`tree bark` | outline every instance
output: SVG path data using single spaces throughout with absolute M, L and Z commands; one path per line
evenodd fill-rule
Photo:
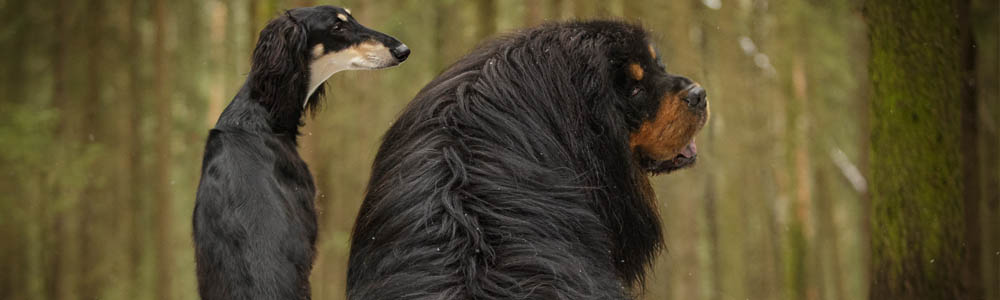
M 980 262 L 983 291 L 983 299 L 996 300 L 1000 299 L 1000 85 L 996 84 L 1000 81 L 1000 16 L 995 12 L 1000 11 L 1000 2 L 993 0 L 974 0 L 969 19 L 973 22 L 977 54 L 975 61 L 977 77 L 977 100 L 980 160 L 978 164 L 980 177 L 982 203 L 973 209 L 979 209 L 981 245 Z
M 565 0 L 549 0 L 547 5 L 548 11 L 548 18 L 551 20 L 559 20 L 563 19 L 563 12 L 565 8 L 564 5 Z
M 543 17 L 542 0 L 528 0 L 524 2 L 524 10 L 525 8 L 524 18 L 523 22 L 525 26 L 533 26 L 542 23 Z
M 961 89 L 961 129 L 960 144 L 962 159 L 962 174 L 964 209 L 966 251 L 963 272 L 963 281 L 966 285 L 968 299 L 983 299 L 982 269 L 980 256 L 981 252 L 980 205 L 982 201 L 980 187 L 980 172 L 978 113 L 978 108 L 976 76 L 976 50 L 970 18 L 970 0 L 955 0 L 956 5 L 959 34 L 959 42 L 957 46 L 961 47 L 960 70 L 963 85 Z
M 103 65 L 101 59 L 102 43 L 103 9 L 101 0 L 88 0 L 82 14 L 89 21 L 84 25 L 85 45 L 85 72 L 85 92 L 82 100 L 80 128 L 84 129 L 77 138 L 84 149 L 94 146 L 104 134 L 102 119 L 98 117 L 98 112 L 102 110 L 101 103 L 101 76 L 106 70 L 102 70 Z M 79 216 L 75 225 L 80 243 L 79 254 L 79 278 L 76 289 L 79 296 L 83 299 L 96 299 L 100 288 L 97 274 L 94 270 L 100 265 L 101 257 L 98 253 L 102 253 L 105 248 L 103 243 L 95 243 L 95 232 L 107 230 L 98 214 L 98 209 L 108 198 L 98 179 L 104 174 L 95 174 L 83 182 L 84 190 L 75 207 Z M 107 157 L 99 157 L 87 163 L 92 167 L 99 167 L 107 161 Z
M 969 294 L 962 280 L 962 266 L 966 256 L 965 221 L 963 214 L 960 136 L 963 71 L 960 64 L 964 47 L 960 42 L 955 3 L 951 1 L 916 0 L 866 1 L 864 12 L 870 33 L 871 51 L 869 70 L 873 86 L 871 148 L 872 254 L 873 277 L 870 293 L 871 299 L 968 299 Z
M 124 195 L 127 223 L 127 228 L 125 232 L 128 236 L 127 260 L 128 264 L 127 270 L 128 290 L 126 294 L 131 299 L 138 299 L 142 280 L 140 271 L 142 262 L 144 235 L 142 231 L 143 226 L 142 217 L 146 209 L 140 187 L 145 186 L 142 164 L 142 143 L 144 135 L 140 134 L 139 129 L 142 125 L 144 99 L 141 95 L 141 90 L 143 85 L 140 64 L 128 64 L 128 86 L 126 91 L 129 101 L 127 105 L 127 124 L 123 130 L 127 141 L 125 176 L 123 176 L 125 189 Z M 130 0 L 128 6 L 128 28 L 126 46 L 128 53 L 142 60 L 142 39 L 139 29 L 141 15 L 138 9 L 140 0 Z
M 66 33 L 68 27 L 67 20 L 70 13 L 66 11 L 66 0 L 53 0 L 50 4 L 52 25 L 51 30 L 52 42 L 50 48 L 50 71 L 52 75 L 52 105 L 58 112 L 61 117 L 55 129 L 55 138 L 62 140 L 67 139 L 71 136 L 68 132 L 72 122 L 68 112 L 72 110 L 71 103 L 67 98 L 67 46 L 71 41 Z M 61 299 L 65 295 L 70 293 L 66 288 L 67 270 L 72 261 L 66 252 L 72 252 L 72 240 L 66 230 L 66 225 L 69 213 L 58 211 L 48 213 L 46 221 L 50 221 L 48 230 L 55 237 L 49 240 L 48 246 L 54 249 L 68 249 L 58 255 L 51 255 L 55 252 L 47 252 L 46 255 L 50 255 L 47 267 L 46 289 L 48 292 L 47 299 Z M 54 185 L 53 195 L 64 197 L 69 194 L 58 186 Z M 58 201 L 53 201 L 58 205 L 63 204 Z M 65 158 L 59 156 L 60 161 Z
M 476 28 L 477 30 L 476 39 L 482 41 L 497 32 L 497 25 L 496 14 L 497 4 L 496 0 L 482 0 L 477 2 L 476 13 L 479 23 Z
M 156 212 L 154 217 L 156 224 L 156 249 L 157 299 L 173 299 L 173 287 L 172 280 L 174 276 L 171 265 L 173 260 L 171 238 L 172 226 L 172 196 L 170 175 L 171 157 L 170 144 L 171 138 L 171 98 L 168 86 L 169 82 L 168 54 L 166 41 L 167 13 L 166 0 L 155 0 L 153 4 L 154 34 L 152 54 L 154 62 L 154 94 L 156 113 L 155 144 L 155 163 L 153 175 L 157 177 L 154 182 Z

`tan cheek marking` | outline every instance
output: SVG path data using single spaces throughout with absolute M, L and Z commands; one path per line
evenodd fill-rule
M 700 121 L 692 114 L 687 112 L 686 105 L 680 100 L 683 95 L 668 95 L 663 98 L 658 112 L 653 120 L 643 123 L 638 130 L 630 134 L 630 146 L 634 152 L 640 152 L 654 160 L 664 160 L 671 159 L 683 150 L 696 132 Z
M 637 81 L 641 81 L 644 77 L 644 71 L 640 65 L 636 63 L 631 63 L 628 68 L 629 70 L 629 74 L 633 79 Z
M 339 19 L 343 21 L 347 21 L 348 20 L 346 16 L 343 14 L 339 14 L 337 15 L 338 19 Z
M 651 43 L 649 46 L 648 44 L 648 49 L 650 53 L 652 58 L 656 60 L 657 54 L 655 50 L 655 49 Z
M 312 53 L 313 57 L 316 58 L 321 57 L 324 53 L 325 48 L 324 48 L 323 44 L 318 44 L 313 48 Z

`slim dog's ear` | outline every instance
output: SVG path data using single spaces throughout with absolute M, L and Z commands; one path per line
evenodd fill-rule
M 285 14 L 269 22 L 261 32 L 252 57 L 251 74 L 259 84 L 251 89 L 251 97 L 263 102 L 268 107 L 284 109 L 285 104 L 276 102 L 291 101 L 293 107 L 301 109 L 299 105 L 306 95 L 309 75 L 308 64 L 307 35 L 306 31 L 287 11 Z M 302 86 L 290 86 L 295 83 Z

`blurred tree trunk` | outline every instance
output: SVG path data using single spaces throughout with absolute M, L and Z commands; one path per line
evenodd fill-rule
M 720 172 L 709 171 L 709 175 L 705 176 L 705 195 L 703 209 L 704 213 L 700 217 L 703 221 L 705 229 L 702 237 L 707 259 L 702 258 L 706 275 L 703 275 L 704 281 L 701 288 L 703 299 L 712 300 L 722 299 L 723 295 L 721 291 L 723 275 L 719 243 L 720 233 L 719 210 L 721 195 Z M 711 22 L 708 18 L 709 12 L 702 6 L 695 6 L 692 10 L 692 16 L 695 21 L 692 25 L 692 32 L 702 33 L 695 37 L 691 37 L 694 49 L 701 54 L 700 67 L 699 73 L 704 75 L 702 83 L 706 85 L 706 89 L 711 89 L 711 85 L 721 81 L 714 77 L 707 74 L 706 70 L 717 65 L 712 47 L 715 43 L 710 43 L 706 33 L 711 26 Z M 720 145 L 718 136 L 710 129 L 705 131 L 701 140 L 707 146 Z M 637 13 L 643 11 L 643 6 L 634 4 L 626 4 L 626 13 L 631 12 Z M 713 99 L 719 99 L 716 95 L 712 95 Z M 629 3 L 635 2 L 625 0 Z
M 254 49 L 256 44 L 256 38 L 259 31 L 263 28 L 263 24 L 258 21 L 257 13 L 260 1 L 249 1 L 249 5 L 248 8 L 250 13 L 249 16 L 249 26 L 248 26 L 250 38 L 248 42 L 249 49 Z
M 23 277 L 0 275 L 0 298 L 41 298 L 42 285 L 44 284 L 40 252 L 43 248 L 41 224 L 29 220 L 42 215 L 40 188 L 41 181 L 37 173 L 23 174 L 3 172 L 0 176 L 0 190 L 9 191 L 24 191 L 0 196 L 0 234 L 0 238 L 7 243 L 24 245 L 24 247 L 0 247 L 0 265 L 16 270 L 24 270 Z M 0 3 L 0 16 L 5 22 L 0 25 L 0 31 L 9 33 L 0 37 L 0 54 L 4 67 L 0 73 L 0 114 L 6 115 L 14 113 L 13 108 L 38 99 L 23 99 L 27 76 L 25 76 L 25 58 L 28 34 L 31 19 L 24 12 L 30 5 L 25 1 Z M 6 166 L 15 162 L 0 154 L 0 165 Z M 0 130 L 12 125 L 10 120 L 0 120 Z M 14 199 L 24 197 L 23 202 L 15 203 Z M 20 216 L 19 211 L 26 212 L 26 216 Z
M 102 110 L 101 97 L 101 77 L 104 72 L 101 57 L 103 32 L 101 27 L 106 17 L 102 7 L 102 0 L 87 0 L 80 14 L 88 21 L 82 27 L 86 41 L 83 50 L 85 91 L 82 99 L 80 127 L 83 131 L 76 137 L 81 145 L 90 146 L 98 144 L 97 139 L 103 137 L 102 118 L 98 118 L 98 110 Z M 95 218 L 96 210 L 107 198 L 101 186 L 100 179 L 103 174 L 94 174 L 83 181 L 83 192 L 75 208 L 80 215 L 74 227 L 80 241 L 79 254 L 79 278 L 76 289 L 80 299 L 96 299 L 100 289 L 96 279 L 100 256 L 96 255 L 106 244 L 107 237 L 95 237 L 95 231 L 102 231 L 102 220 Z M 100 168 L 108 157 L 99 157 L 90 162 L 88 168 Z M 95 239 L 103 241 L 99 243 L 94 242 Z
M 126 262 L 127 264 L 126 279 L 128 292 L 124 294 L 130 299 L 139 299 L 142 284 L 141 269 L 144 243 L 143 224 L 142 218 L 147 210 L 145 198 L 140 187 L 146 186 L 144 170 L 142 163 L 142 147 L 143 135 L 139 133 L 144 115 L 144 97 L 142 93 L 143 77 L 140 64 L 133 63 L 127 64 L 128 84 L 125 98 L 129 102 L 122 105 L 127 107 L 127 123 L 123 129 L 123 135 L 128 138 L 125 159 L 127 167 L 122 170 L 125 174 L 121 183 L 125 189 L 125 216 L 127 223 L 124 233 L 128 235 Z M 126 52 L 140 61 L 144 61 L 142 53 L 142 38 L 140 34 L 140 23 L 142 16 L 140 9 L 140 0 L 130 0 L 127 6 L 128 19 L 127 24 Z
M 958 12 L 952 1 L 908 0 L 866 1 L 864 9 L 870 35 L 872 56 L 869 67 L 873 85 L 871 166 L 872 170 L 872 274 L 871 299 L 969 299 L 968 287 L 963 285 L 962 273 L 966 250 L 963 213 L 961 172 L 960 125 L 964 71 L 961 64 L 965 46 L 960 44 L 959 25 L 955 17 Z
M 979 217 L 982 231 L 981 261 L 978 265 L 982 268 L 983 299 L 1000 300 L 1000 83 L 1000 30 L 1000 2 L 993 0 L 977 0 L 972 3 L 970 19 L 973 23 L 975 44 L 978 51 L 975 62 L 977 68 L 978 108 L 979 112 L 977 116 L 979 129 L 980 152 L 979 171 L 982 202 L 973 208 L 981 210 Z
M 477 1 L 476 12 L 478 23 L 476 27 L 476 33 L 475 40 L 480 41 L 486 39 L 497 32 L 497 20 L 496 16 L 497 4 L 496 0 L 481 0 Z
M 982 201 L 980 187 L 980 171 L 978 114 L 979 110 L 977 97 L 976 72 L 976 48 L 972 30 L 970 10 L 971 0 L 956 0 L 956 17 L 958 24 L 958 44 L 960 55 L 959 74 L 962 85 L 960 89 L 961 123 L 960 145 L 962 162 L 962 194 L 964 208 L 963 212 L 965 241 L 965 258 L 962 277 L 968 299 L 982 299 L 983 295 L 982 269 L 980 255 L 982 242 L 980 226 L 980 211 L 979 206 Z
M 446 49 L 446 40 L 443 31 L 446 27 L 445 20 L 446 20 L 445 13 L 446 4 L 442 1 L 432 1 L 434 16 L 433 25 L 431 28 L 431 33 L 433 41 L 434 53 L 429 59 L 433 60 L 432 66 L 435 75 L 443 71 L 448 65 L 443 54 Z
M 170 170 L 171 164 L 171 98 L 169 87 L 169 74 L 167 52 L 166 32 L 168 24 L 166 0 L 155 0 L 152 7 L 153 11 L 154 33 L 152 49 L 154 76 L 153 82 L 156 116 L 155 140 L 154 144 L 155 158 L 154 175 L 156 179 L 154 183 L 154 200 L 156 208 L 155 216 L 156 232 L 156 299 L 173 299 L 173 287 L 172 280 L 175 275 L 172 271 L 172 260 L 171 234 L 173 226 Z
M 481 30 L 478 26 L 488 23 L 495 27 L 495 20 L 483 8 L 485 4 L 477 1 L 474 8 L 477 15 L 479 14 L 488 19 L 481 19 L 473 25 L 463 24 L 462 11 L 471 4 L 449 1 L 434 1 L 435 19 L 433 25 L 434 53 L 431 59 L 435 60 L 435 76 L 449 66 L 464 53 L 470 49 L 462 47 L 467 46 L 468 36 L 462 34 L 471 26 L 475 37 L 490 35 L 492 31 Z M 471 43 L 476 44 L 477 39 Z
M 852 37 L 853 44 L 858 46 L 856 52 L 860 55 L 854 55 L 852 64 L 866 66 L 862 70 L 856 71 L 854 75 L 859 82 L 859 87 L 854 94 L 858 100 L 853 101 L 853 111 L 858 118 L 859 133 L 855 139 L 856 143 L 855 150 L 859 153 L 856 164 L 862 177 L 867 179 L 865 186 L 858 190 L 860 207 L 857 218 L 859 225 L 859 246 L 861 253 L 859 259 L 863 261 L 863 270 L 861 278 L 854 278 L 861 282 L 863 292 L 870 294 L 873 269 L 870 263 L 873 257 L 871 243 L 873 210 L 871 203 L 871 161 L 872 155 L 870 155 L 872 140 L 871 136 L 873 123 L 871 116 L 873 95 L 872 83 L 867 66 L 871 56 L 870 38 L 862 34 L 858 34 Z M 864 16 L 859 10 L 858 14 Z
M 257 1 L 249 1 L 250 3 L 249 8 L 251 13 L 250 16 L 250 26 L 248 27 L 250 31 L 250 38 L 249 42 L 250 49 L 254 49 L 257 41 L 257 35 L 266 25 L 269 20 L 277 16 L 279 12 L 277 8 L 277 0 L 259 0 Z
M 219 83 L 210 87 L 205 118 L 207 128 L 213 128 L 219 116 L 228 102 L 228 97 L 236 87 L 229 86 L 229 58 L 233 56 L 233 35 L 229 32 L 232 22 L 232 13 L 228 10 L 231 5 L 230 0 L 219 0 L 209 5 L 209 11 L 208 29 L 209 33 L 208 46 L 211 47 L 210 54 L 210 62 L 212 66 L 212 81 Z
M 524 18 L 523 22 L 524 26 L 533 26 L 542 23 L 543 19 L 543 9 L 542 4 L 543 0 L 526 0 L 524 3 L 524 10 L 525 8 Z
M 817 286 L 811 285 L 816 279 L 810 267 L 820 267 L 811 258 L 815 256 L 816 249 L 809 246 L 814 244 L 816 235 L 813 217 L 814 211 L 812 206 L 813 196 L 813 173 L 810 152 L 810 129 L 808 124 L 812 121 L 808 113 L 810 104 L 808 97 L 808 82 L 806 66 L 801 53 L 807 49 L 796 48 L 791 55 L 791 80 L 793 91 L 791 99 L 786 104 L 788 147 L 789 168 L 785 174 L 791 174 L 791 178 L 785 178 L 785 192 L 791 200 L 787 208 L 790 216 L 786 222 L 789 229 L 784 235 L 786 251 L 783 256 L 785 261 L 784 292 L 789 299 L 815 299 Z M 795 35 L 797 39 L 803 35 Z
M 3 18 L 9 22 L 2 27 L 7 30 L 11 30 L 11 36 L 0 40 L 4 57 L 4 61 L 5 67 L 3 71 L 3 77 L 0 86 L 4 97 L 0 100 L 7 104 L 25 101 L 20 98 L 24 95 L 23 91 L 24 81 L 23 83 L 25 69 L 24 65 L 25 49 L 24 45 L 27 39 L 27 26 L 30 21 L 29 16 L 21 14 L 28 6 L 26 1 L 14 1 L 0 4 L 0 6 L 3 10 Z M 5 108 L 0 108 L 2 113 Z
M 67 24 L 73 13 L 65 0 L 54 0 L 51 4 L 52 40 L 50 47 L 50 61 L 52 77 L 52 104 L 59 114 L 60 118 L 55 129 L 57 139 L 64 141 L 72 141 L 75 136 L 72 131 L 75 126 L 73 101 L 69 100 L 68 83 L 70 77 L 68 73 L 67 49 L 74 45 L 69 30 L 71 24 Z M 74 294 L 72 288 L 72 269 L 77 245 L 74 238 L 75 234 L 68 232 L 73 219 L 73 213 L 66 209 L 55 209 L 55 207 L 71 207 L 68 203 L 73 196 L 67 187 L 55 184 L 53 194 L 55 198 L 47 219 L 52 221 L 49 231 L 54 235 L 49 244 L 50 249 L 60 249 L 64 251 L 46 253 L 51 255 L 47 279 L 49 295 L 47 299 L 65 299 Z M 68 154 L 61 152 L 57 159 L 61 162 L 67 161 Z
M 565 0 L 548 0 L 548 18 L 551 20 L 559 20 L 563 19 L 564 13 L 564 9 L 565 9 L 564 5 Z
M 643 20 L 639 17 L 643 14 L 643 5 L 647 2 L 643 1 L 622 0 L 623 16 L 626 20 L 633 21 L 637 22 Z M 691 26 L 697 26 L 700 24 L 692 23 Z M 690 2 L 687 2 L 689 5 L 690 7 Z
M 0 247 L 0 263 L 11 270 L 25 270 L 22 274 L 12 274 L 0 275 L 0 299 L 43 299 L 45 294 L 45 226 L 46 208 L 45 204 L 44 171 L 38 170 L 31 170 L 26 172 L 12 172 L 0 175 L 0 190 L 16 192 L 0 196 L 0 226 L 0 238 L 7 244 L 24 246 Z M 33 13 L 42 4 L 23 1 L 0 3 L 1 14 L 6 23 L 0 25 L 0 30 L 9 33 L 0 38 L 0 50 L 3 56 L 4 65 L 3 76 L 0 80 L 0 114 L 15 113 L 15 107 L 41 107 L 45 100 L 35 93 L 26 93 L 33 81 L 26 63 L 27 57 L 36 58 L 36 52 L 44 47 L 49 39 L 38 39 L 30 34 L 32 29 L 40 25 Z M 0 120 L 0 128 L 14 125 L 10 119 Z M 19 162 L 0 158 L 0 164 L 8 166 Z M 49 132 L 44 132 L 45 136 L 51 136 Z

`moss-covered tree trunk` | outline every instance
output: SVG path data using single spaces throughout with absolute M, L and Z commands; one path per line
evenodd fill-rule
M 961 173 L 960 124 L 963 83 L 962 55 L 964 47 L 960 42 L 956 5 L 950 0 L 874 0 L 865 2 L 864 13 L 869 28 L 871 42 L 870 73 L 873 86 L 871 154 L 872 248 L 872 272 L 871 299 L 967 299 L 967 293 L 961 279 L 965 249 Z

